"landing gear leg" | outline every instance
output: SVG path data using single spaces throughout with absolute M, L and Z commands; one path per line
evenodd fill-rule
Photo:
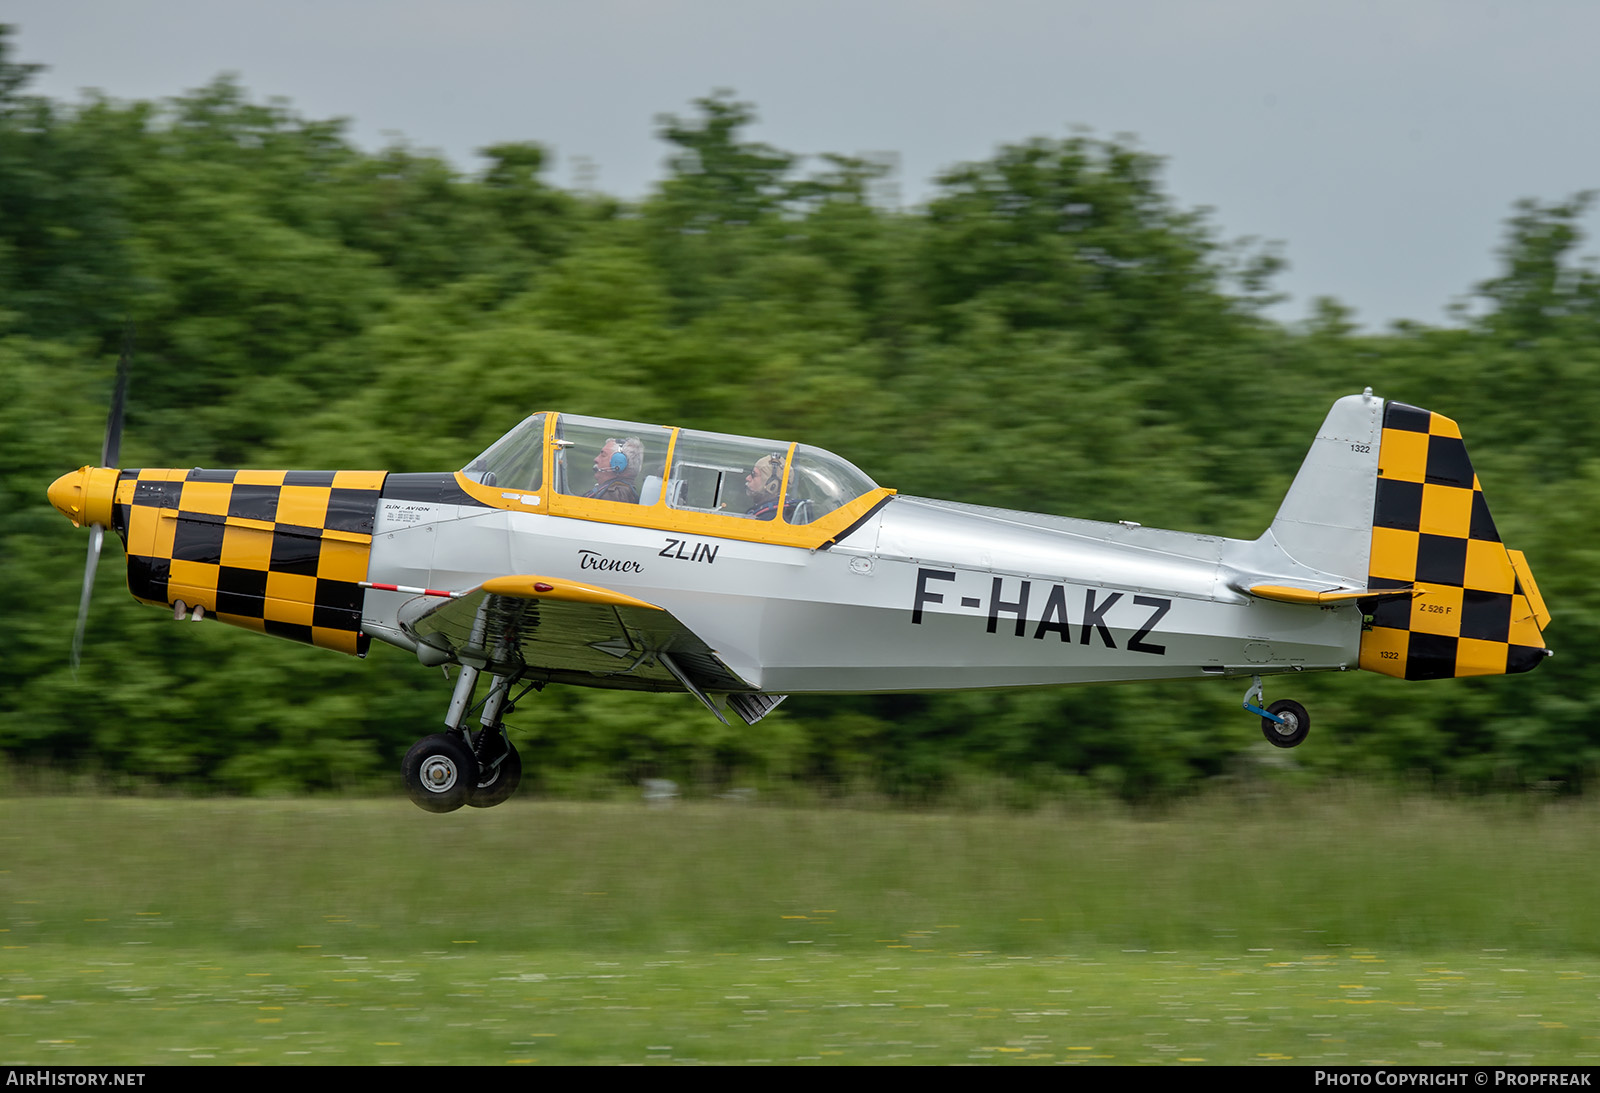
M 486 808 L 500 804 L 512 796 L 520 783 L 522 772 L 520 757 L 505 731 L 502 720 L 503 712 L 507 709 L 506 698 L 514 679 L 508 676 L 495 676 L 489 696 L 485 700 L 480 720 L 483 727 L 473 738 L 473 748 L 479 769 L 478 782 L 467 802 L 471 807 Z
M 512 701 L 506 700 L 517 675 L 491 675 L 491 688 L 482 705 L 479 730 L 473 732 L 463 725 L 473 707 L 473 695 L 482 670 L 463 663 L 445 719 L 445 731 L 420 740 L 407 755 L 401 767 L 410 800 L 426 810 L 439 813 L 453 811 L 465 805 L 482 808 L 501 804 L 516 792 L 522 776 L 522 763 L 504 728 L 502 718 L 528 690 L 543 688 L 542 680 L 531 683 Z
M 1252 679 L 1252 685 L 1244 697 L 1243 708 L 1247 711 L 1261 716 L 1263 733 L 1266 739 L 1275 746 L 1282 748 L 1293 748 L 1305 740 L 1310 728 L 1310 719 L 1305 707 L 1292 700 L 1280 699 L 1264 709 L 1258 704 L 1264 700 L 1260 675 L 1254 675 Z
M 445 720 L 446 728 L 454 733 L 461 733 L 461 724 L 470 706 L 480 672 L 478 668 L 462 664 Z

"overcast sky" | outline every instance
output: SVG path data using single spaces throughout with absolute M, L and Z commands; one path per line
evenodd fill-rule
M 1372 328 L 1398 318 L 1443 323 L 1445 306 L 1492 273 L 1505 219 L 1520 196 L 1553 200 L 1600 185 L 1600 83 L 1594 55 L 1600 40 L 1600 4 L 1590 0 L 1337 0 L 1100 0 L 450 0 L 6 0 L 0 20 L 18 26 L 16 59 L 49 65 L 33 90 L 68 101 L 90 86 L 122 99 L 171 97 L 233 71 L 256 97 L 283 96 L 304 117 L 347 117 L 354 140 L 371 150 L 397 136 L 475 170 L 475 149 L 501 141 L 539 140 L 556 153 L 555 183 L 574 186 L 582 160 L 592 162 L 598 190 L 641 197 L 660 174 L 665 147 L 653 137 L 657 114 L 691 112 L 691 99 L 728 87 L 759 109 L 753 136 L 792 153 L 897 153 L 901 201 L 914 206 L 943 167 L 989 156 L 999 144 L 1088 128 L 1101 135 L 1128 134 L 1167 160 L 1167 189 L 1182 206 L 1210 206 L 1221 234 L 1280 240 L 1292 268 L 1278 283 L 1292 298 L 1277 314 L 1296 321 L 1315 295 L 1336 296 Z M 1590 215 L 1585 253 L 1595 253 L 1600 214 Z

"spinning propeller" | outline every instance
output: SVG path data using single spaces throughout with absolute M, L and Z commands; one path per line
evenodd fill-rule
M 90 525 L 91 531 L 77 621 L 71 649 L 71 664 L 75 675 L 79 663 L 91 596 L 106 527 L 111 521 L 114 492 L 119 473 L 116 467 L 119 456 L 129 378 L 134 332 L 131 324 L 125 333 L 99 466 L 86 466 L 62 476 L 49 487 L 49 498 L 53 506 L 79 526 Z

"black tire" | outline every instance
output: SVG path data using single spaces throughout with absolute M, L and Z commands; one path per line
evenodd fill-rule
M 1283 718 L 1285 723 L 1280 724 L 1268 718 L 1262 718 L 1263 734 L 1268 741 L 1279 748 L 1293 748 L 1305 740 L 1310 728 L 1309 716 L 1304 706 L 1292 700 L 1281 699 L 1266 707 L 1269 712 Z
M 510 798 L 519 786 L 522 776 L 522 766 L 519 754 L 514 747 L 507 743 L 504 759 L 495 767 L 486 768 L 480 771 L 480 779 L 467 802 L 468 806 L 479 808 L 493 807 Z
M 402 771 L 408 795 L 413 803 L 430 812 L 447 813 L 458 809 L 468 802 L 477 783 L 478 765 L 469 748 L 459 737 L 441 733 L 423 738 L 409 750 L 402 763 Z

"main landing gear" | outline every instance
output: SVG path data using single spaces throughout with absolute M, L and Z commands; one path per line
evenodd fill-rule
M 418 806 L 430 812 L 447 813 L 467 805 L 484 808 L 502 803 L 514 794 L 522 778 L 522 762 L 504 727 L 502 716 L 514 706 L 505 700 L 515 678 L 493 675 L 490 693 L 481 703 L 480 728 L 476 733 L 463 727 L 480 670 L 463 664 L 445 721 L 447 731 L 422 738 L 409 750 L 401 765 L 408 796 Z M 517 695 L 539 686 L 536 682 Z
M 1243 701 L 1243 709 L 1261 716 L 1263 735 L 1273 745 L 1282 748 L 1292 748 L 1304 741 L 1309 732 L 1310 724 L 1309 716 L 1304 706 L 1292 700 L 1280 699 L 1263 709 L 1259 704 L 1263 699 L 1261 676 L 1255 675 Z M 1252 704 L 1251 698 L 1256 699 L 1256 704 Z
M 476 785 L 478 774 L 477 762 L 462 732 L 433 734 L 420 740 L 409 750 L 402 763 L 402 771 L 409 796 L 414 803 L 428 811 L 439 813 L 454 811 L 467 803 Z

